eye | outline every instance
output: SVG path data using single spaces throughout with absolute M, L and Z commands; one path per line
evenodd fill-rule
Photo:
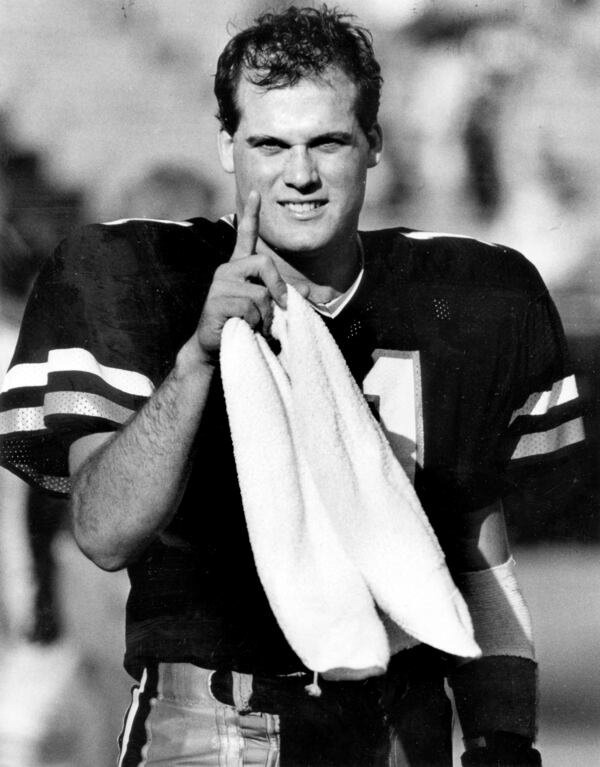
M 348 144 L 348 142 L 340 138 L 330 137 L 325 137 L 319 140 L 314 143 L 313 147 L 323 152 L 329 153 L 333 153 L 338 151 Z
M 272 155 L 277 154 L 285 150 L 286 146 L 281 142 L 274 139 L 263 139 L 255 144 L 255 148 L 256 148 L 262 153 L 268 155 Z

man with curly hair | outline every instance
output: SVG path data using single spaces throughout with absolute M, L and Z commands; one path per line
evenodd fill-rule
M 507 465 L 549 460 L 581 441 L 579 405 L 557 313 L 535 269 L 513 250 L 466 238 L 400 228 L 368 232 L 357 230 L 368 170 L 379 162 L 383 140 L 377 117 L 382 79 L 368 32 L 347 15 L 322 6 L 266 14 L 230 40 L 219 59 L 216 81 L 221 165 L 235 177 L 236 214 L 214 222 L 199 218 L 179 223 L 137 219 L 90 226 L 60 244 L 33 292 L 2 401 L 3 461 L 31 481 L 59 494 L 70 493 L 73 532 L 83 552 L 106 571 L 128 567 L 132 590 L 128 599 L 125 666 L 137 681 L 122 735 L 119 765 L 280 765 L 284 767 L 450 766 L 452 714 L 445 682 L 452 688 L 465 739 L 464 767 L 541 765 L 535 748 L 536 670 L 528 612 L 515 579 L 501 503 Z M 270 344 L 273 315 L 285 311 L 291 285 L 318 311 L 380 421 L 396 456 L 413 483 L 469 609 L 482 657 L 461 660 L 418 642 L 392 656 L 387 669 L 317 680 L 291 647 L 277 622 L 256 570 L 244 518 L 218 365 L 223 329 L 230 318 L 241 318 Z

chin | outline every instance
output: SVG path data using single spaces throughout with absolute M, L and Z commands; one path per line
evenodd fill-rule
M 309 255 L 313 253 L 320 252 L 324 246 L 322 243 L 312 240 L 304 241 L 289 240 L 278 242 L 274 245 L 275 250 L 281 254 L 288 254 L 291 256 Z
M 269 239 L 265 238 L 268 243 L 277 251 L 284 253 L 296 254 L 309 253 L 322 250 L 331 242 L 331 238 L 316 235 L 316 233 L 302 232 L 298 233 L 291 233 L 284 236 L 279 235 Z

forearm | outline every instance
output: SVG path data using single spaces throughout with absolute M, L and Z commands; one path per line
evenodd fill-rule
M 467 750 L 461 759 L 465 767 L 483 767 L 500 764 L 510 767 L 527 767 L 539 764 L 539 753 L 531 747 L 536 731 L 537 675 L 530 618 L 516 579 L 508 542 L 501 501 L 497 501 L 484 509 L 464 515 L 453 527 L 454 537 L 447 541 L 454 578 L 469 608 L 477 642 L 482 650 L 482 657 L 468 662 L 457 658 L 449 670 L 449 683 L 452 688 Z
M 207 360 L 199 356 L 191 341 L 179 353 L 174 368 L 148 401 L 127 425 L 88 457 L 74 473 L 71 497 L 71 510 L 74 535 L 82 551 L 102 568 L 112 570 L 121 568 L 133 559 L 168 525 L 175 513 L 186 485 L 195 435 L 203 412 L 214 368 Z
M 510 767 L 528 767 L 540 764 L 538 752 L 532 746 L 536 733 L 537 687 L 537 666 L 535 661 L 530 616 L 520 591 L 514 572 L 514 562 L 511 558 L 505 563 L 486 570 L 464 573 L 456 579 L 469 608 L 475 631 L 475 637 L 482 651 L 482 657 L 468 662 L 458 662 L 449 675 L 466 749 L 462 762 L 465 767 L 483 767 L 488 765 L 501 764 Z
M 253 192 L 240 222 L 237 241 L 231 260 L 216 269 L 195 333 L 179 352 L 174 369 L 134 418 L 116 435 L 92 435 L 73 444 L 70 453 L 72 484 L 71 503 L 74 534 L 80 547 L 88 557 L 104 569 L 119 569 L 135 558 L 170 522 L 176 511 L 187 481 L 196 434 L 204 409 L 214 369 L 213 362 L 219 352 L 223 327 L 230 317 L 241 317 L 253 328 L 268 334 L 273 312 L 273 300 L 283 309 L 286 303 L 286 286 L 270 254 L 256 254 L 260 197 Z

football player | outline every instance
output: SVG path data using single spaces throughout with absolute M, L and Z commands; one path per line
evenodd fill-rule
M 125 667 L 137 681 L 121 738 L 120 765 L 196 764 L 367 767 L 374 764 L 451 766 L 451 707 L 444 684 L 449 681 L 463 728 L 465 765 L 540 766 L 536 748 L 536 665 L 529 615 L 518 586 L 506 534 L 502 502 L 509 464 L 539 464 L 575 449 L 582 439 L 580 405 L 557 312 L 535 268 L 513 249 L 471 239 L 401 227 L 380 231 L 358 231 L 368 170 L 379 162 L 383 140 L 377 117 L 382 79 L 368 32 L 346 15 L 324 7 L 269 12 L 231 39 L 219 59 L 215 88 L 219 109 L 219 151 L 224 170 L 235 178 L 235 214 L 214 222 L 199 217 L 186 221 L 124 220 L 86 227 L 61 243 L 43 270 L 31 297 L 1 403 L 2 462 L 30 481 L 60 495 L 70 493 L 73 534 L 84 553 L 105 570 L 127 567 L 132 585 L 127 607 Z M 356 681 L 322 681 L 318 697 L 305 692 L 311 677 L 278 626 L 257 575 L 246 530 L 218 367 L 222 329 L 229 318 L 239 317 L 268 338 L 275 305 L 285 310 L 287 284 L 295 286 L 320 314 L 381 423 L 443 546 L 449 567 L 469 607 L 482 657 L 462 662 L 423 645 L 395 654 L 385 676 Z

